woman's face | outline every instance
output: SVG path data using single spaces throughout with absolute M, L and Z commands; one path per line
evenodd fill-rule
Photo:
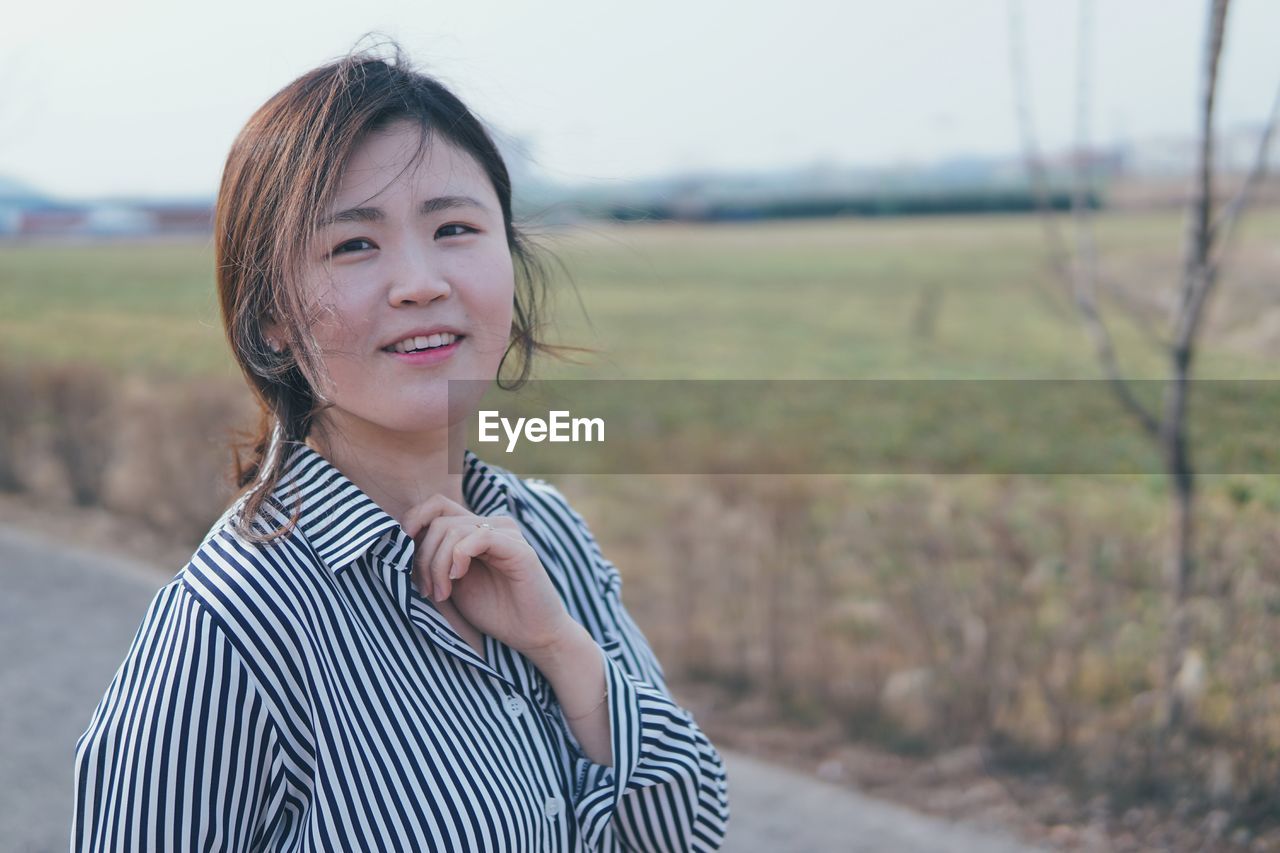
M 350 155 L 332 209 L 323 212 L 320 240 L 308 259 L 301 294 L 315 320 L 311 330 L 329 377 L 312 378 L 333 406 L 322 414 L 322 427 L 342 435 L 377 437 L 383 431 L 418 433 L 438 431 L 450 423 L 447 379 L 493 380 L 509 340 L 513 311 L 514 272 L 497 195 L 485 173 L 472 157 L 437 135 L 416 162 L 411 162 L 419 142 L 418 125 L 401 120 L 370 136 Z M 484 386 L 454 387 L 454 422 L 466 417 L 477 405 Z M 453 343 L 430 334 L 441 327 L 459 337 Z M 414 355 L 395 352 L 429 344 L 434 348 Z M 468 406 L 460 391 L 476 397 Z

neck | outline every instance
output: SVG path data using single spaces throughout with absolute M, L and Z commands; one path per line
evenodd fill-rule
M 378 429 L 376 438 L 357 427 L 340 430 L 313 429 L 306 443 L 332 464 L 384 510 L 403 525 L 411 509 L 438 493 L 466 507 L 462 489 L 462 473 L 450 473 L 450 446 L 462 448 L 465 440 L 465 421 L 444 430 L 426 433 L 389 433 Z

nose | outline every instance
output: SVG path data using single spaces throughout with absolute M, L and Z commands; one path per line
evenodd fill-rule
M 411 244 L 403 249 L 390 271 L 391 279 L 388 290 L 389 303 L 394 307 L 413 304 L 424 304 L 447 295 L 451 292 L 446 269 L 438 257 L 433 257 L 431 250 Z

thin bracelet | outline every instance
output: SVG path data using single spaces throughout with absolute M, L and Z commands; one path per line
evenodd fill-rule
M 567 721 L 576 721 L 590 715 L 600 708 L 607 700 L 609 695 L 607 685 L 606 687 L 605 694 L 597 704 L 587 711 L 575 716 L 570 716 L 563 713 L 563 705 L 562 708 L 562 714 Z

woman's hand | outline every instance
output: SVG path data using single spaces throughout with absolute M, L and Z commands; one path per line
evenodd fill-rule
M 531 658 L 546 656 L 583 629 L 570 617 L 539 558 L 512 518 L 478 516 L 438 493 L 408 512 L 404 529 L 415 541 L 413 578 L 426 596 L 438 602 L 451 598 L 463 616 L 479 630 Z

